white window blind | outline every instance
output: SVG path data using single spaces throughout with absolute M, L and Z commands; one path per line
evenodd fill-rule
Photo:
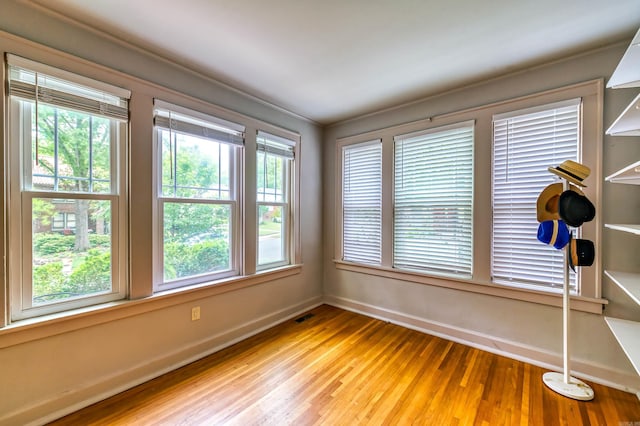
M 11 165 L 6 176 L 10 183 L 9 210 L 13 219 L 10 241 L 11 320 L 18 320 L 123 299 L 126 295 L 126 254 L 127 204 L 123 195 L 127 182 L 121 171 L 127 168 L 124 154 L 127 146 L 128 90 L 9 54 L 7 58 L 9 105 L 12 113 L 8 122 L 8 139 Z M 43 251 L 41 243 L 55 236 L 66 238 L 70 244 L 60 244 Z M 90 276 L 80 278 L 87 269 L 91 268 Z
M 580 98 L 532 109 L 494 116 L 493 130 L 493 223 L 492 260 L 492 280 L 498 283 L 520 284 L 550 287 L 562 287 L 564 278 L 564 251 L 553 249 L 537 240 L 536 200 L 541 191 L 549 184 L 554 182 L 555 177 L 546 169 L 568 159 L 577 161 L 580 139 Z M 571 273 L 571 287 L 576 287 L 576 275 Z
M 272 155 L 292 159 L 294 158 L 294 150 L 295 142 L 291 140 L 270 134 L 262 131 L 258 131 L 256 143 L 257 143 L 257 150 Z
M 244 145 L 244 126 L 239 125 L 225 120 L 172 104 L 156 99 L 154 102 L 154 125 L 158 128 L 185 135 L 211 140 L 216 142 L 237 145 Z
M 7 60 L 9 67 L 9 94 L 14 97 L 36 102 L 41 104 L 54 105 L 65 109 L 83 112 L 96 116 L 105 117 L 122 121 L 128 121 L 128 100 L 130 96 L 130 91 L 55 68 L 13 55 L 7 54 Z
M 256 201 L 258 209 L 258 250 L 257 269 L 261 270 L 290 264 L 291 213 L 291 173 L 294 159 L 295 141 L 284 138 L 258 130 L 257 137 L 256 175 L 257 195 Z
M 240 264 L 238 231 L 241 208 L 239 181 L 239 161 L 244 139 L 244 126 L 202 112 L 154 99 L 154 123 L 156 130 L 158 177 L 157 199 L 158 239 L 158 278 L 155 284 L 155 291 L 171 289 L 237 275 L 240 269 Z
M 455 125 L 395 137 L 394 226 L 394 268 L 432 271 L 430 272 L 470 276 L 472 267 L 472 222 L 473 156 L 474 122 L 466 122 Z
M 343 148 L 342 159 L 343 180 L 342 184 L 343 202 L 343 259 L 347 261 L 380 265 L 381 261 L 382 205 L 382 148 L 381 139 L 369 142 L 347 146 Z

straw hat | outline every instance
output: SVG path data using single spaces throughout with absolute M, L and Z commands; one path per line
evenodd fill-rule
M 557 220 L 561 219 L 559 212 L 559 200 L 560 196 L 563 192 L 563 182 L 557 182 L 547 186 L 539 195 L 537 201 L 537 218 L 538 222 L 541 222 L 549 220 Z M 578 187 L 570 184 L 569 189 L 581 195 L 584 195 Z
M 553 173 L 577 185 L 584 187 L 583 180 L 589 176 L 590 172 L 590 168 L 584 165 L 571 160 L 566 160 L 556 167 L 549 167 L 548 170 Z

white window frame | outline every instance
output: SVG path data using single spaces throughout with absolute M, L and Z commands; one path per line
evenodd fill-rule
M 467 278 L 472 277 L 473 259 L 473 175 L 474 121 L 468 121 L 394 136 L 394 249 L 393 268 L 410 270 L 445 276 L 457 276 Z M 444 176 L 461 180 L 451 172 L 451 167 L 455 167 L 457 159 L 468 156 L 468 164 L 463 164 L 469 169 L 461 168 L 463 181 L 470 172 L 469 188 L 464 188 L 454 196 L 442 197 L 450 202 L 459 201 L 456 206 L 469 215 L 468 230 L 454 231 L 440 229 L 436 238 L 422 238 L 419 245 L 411 255 L 407 249 L 399 250 L 409 241 L 400 238 L 398 228 L 413 226 L 412 220 L 402 215 L 401 211 L 423 206 L 429 208 L 439 204 L 435 198 L 435 191 L 451 190 L 452 181 L 445 186 L 439 185 L 435 188 L 430 185 L 427 189 L 428 195 L 412 193 L 413 197 L 407 197 L 407 193 L 400 194 L 405 179 L 411 179 L 404 176 L 404 162 L 413 160 L 410 156 L 405 159 L 405 151 L 413 149 L 412 145 L 419 145 L 424 150 L 440 151 L 438 145 L 443 136 L 450 143 L 453 138 L 456 150 L 443 157 L 444 152 L 440 152 L 434 157 L 423 158 L 427 161 L 437 160 L 440 164 L 454 158 L 453 162 L 448 164 L 447 170 L 441 170 L 441 165 L 418 170 L 425 173 L 412 176 L 420 179 Z M 429 213 L 420 217 L 425 221 L 433 221 L 433 215 Z M 459 149 L 463 143 L 469 143 L 468 151 Z M 458 240 L 449 247 L 446 238 Z M 462 256 L 452 256 L 452 251 L 461 251 Z M 433 230 L 431 226 L 423 226 L 420 231 Z M 407 173 L 413 173 L 415 168 L 407 168 Z M 416 203 L 416 196 L 422 199 L 420 203 Z M 415 256 L 416 251 L 421 251 L 421 256 Z M 411 151 L 417 156 L 421 154 L 416 151 Z M 444 228 L 450 226 L 444 221 Z M 463 253 L 469 250 L 468 257 Z M 428 258 L 437 258 L 432 262 Z M 467 189 L 470 194 L 466 195 Z
M 496 115 L 577 98 L 582 98 L 582 144 L 581 161 L 592 169 L 583 192 L 595 204 L 596 212 L 600 211 L 602 185 L 602 143 L 603 127 L 602 122 L 604 83 L 599 79 L 575 84 L 463 110 L 451 112 L 417 121 L 338 139 L 335 152 L 335 206 L 334 263 L 338 269 L 374 275 L 406 281 L 555 306 L 562 306 L 562 293 L 555 289 L 542 289 L 493 283 L 491 279 L 491 186 L 492 142 L 492 117 Z M 473 273 L 471 278 L 445 277 L 422 271 L 398 271 L 391 267 L 393 253 L 390 248 L 393 237 L 392 220 L 393 213 L 392 186 L 393 166 L 392 161 L 394 136 L 415 131 L 447 125 L 468 120 L 475 120 L 474 142 Z M 380 137 L 383 144 L 383 223 L 382 238 L 383 242 L 382 265 L 378 266 L 344 261 L 342 255 L 342 231 L 341 150 L 345 145 L 362 142 Z M 605 300 L 601 298 L 601 255 L 598 251 L 601 239 L 601 218 L 597 213 L 595 219 L 581 226 L 582 237 L 594 242 L 596 249 L 596 258 L 592 267 L 582 267 L 578 294 L 572 295 L 572 308 L 586 312 L 601 314 Z
M 168 118 L 170 130 L 179 127 L 181 122 L 186 126 L 195 125 L 203 128 L 188 131 L 201 131 L 205 140 L 210 132 L 223 139 L 228 135 L 230 144 L 229 172 L 230 176 L 229 199 L 193 198 L 163 195 L 162 186 L 162 165 L 161 132 L 166 130 L 167 123 L 154 126 L 153 138 L 154 142 L 154 160 L 156 164 L 154 200 L 157 206 L 157 212 L 153 219 L 155 223 L 154 246 L 154 292 L 158 292 L 180 288 L 196 284 L 205 283 L 240 275 L 242 266 L 242 206 L 243 194 L 241 177 L 244 154 L 244 126 L 212 115 L 160 100 L 154 99 L 154 114 L 157 120 L 161 118 Z M 230 251 L 229 268 L 224 270 L 201 274 L 169 280 L 164 280 L 164 206 L 168 203 L 204 204 L 214 206 L 228 206 L 230 210 L 230 230 L 229 237 Z M 182 117 L 182 121 L 175 122 L 171 116 L 172 112 Z M 221 129 L 221 134 L 216 131 L 216 127 Z
M 114 107 L 120 119 L 111 121 L 110 162 L 111 187 L 108 192 L 79 192 L 31 189 L 31 141 L 32 137 L 31 116 L 31 104 L 22 101 L 26 98 L 19 94 L 24 87 L 18 83 L 15 96 L 9 93 L 9 146 L 8 165 L 10 198 L 8 220 L 15 225 L 9 228 L 9 247 L 8 266 L 9 270 L 10 316 L 12 321 L 61 312 L 122 299 L 127 296 L 127 249 L 126 238 L 127 218 L 126 187 L 128 121 L 123 118 L 128 116 L 126 108 Z M 32 202 L 34 198 L 103 200 L 111 202 L 111 287 L 110 291 L 34 306 L 32 299 Z M 85 105 L 79 105 L 77 101 L 85 98 L 71 94 L 69 107 L 65 102 L 65 89 L 81 86 L 113 94 L 114 98 L 129 100 L 129 91 L 76 74 L 13 55 L 7 55 L 7 64 L 55 78 L 56 82 L 45 88 L 36 88 L 36 101 L 47 102 L 50 88 L 61 91 L 53 95 L 53 106 L 68 110 L 79 110 L 92 115 L 97 114 L 113 118 L 108 112 L 112 107 L 93 98 Z
M 263 271 L 291 264 L 293 225 L 292 206 L 293 172 L 296 166 L 295 152 L 296 142 L 293 140 L 274 135 L 258 130 L 256 140 L 256 163 L 258 160 L 258 153 L 262 152 L 266 159 L 270 156 L 284 159 L 283 163 L 282 178 L 283 186 L 282 201 L 268 201 L 260 200 L 259 188 L 257 188 L 256 197 L 256 217 L 257 221 L 256 226 L 256 271 Z M 261 206 L 273 206 L 282 208 L 282 219 L 284 222 L 282 233 L 282 260 L 275 261 L 271 262 L 259 263 L 260 259 L 259 252 L 260 247 L 259 240 L 259 211 Z M 279 144 L 281 148 L 274 147 Z M 275 146 L 268 145 L 270 142 Z M 256 164 L 256 175 L 258 168 Z M 263 192 L 263 199 L 265 195 Z
M 342 146 L 340 159 L 341 175 L 341 221 L 342 225 L 341 242 L 341 260 L 376 265 L 381 265 L 382 261 L 382 142 L 380 138 L 371 141 L 361 142 Z M 359 163 L 355 165 L 367 167 L 360 174 L 356 169 L 352 177 L 351 168 L 351 158 L 358 153 L 366 152 L 364 159 L 369 159 L 372 154 L 376 156 L 380 157 L 375 159 L 375 164 L 366 166 Z M 368 199 L 364 200 L 349 196 L 353 186 L 367 191 Z M 365 216 L 353 214 L 363 202 L 366 206 L 367 211 L 377 210 L 376 214 L 371 212 Z M 357 247 L 361 242 L 364 247 Z M 359 182 L 351 182 L 352 178 Z
M 115 97 L 126 97 L 129 104 L 113 104 L 114 96 L 95 97 L 96 91 L 75 92 L 65 100 L 72 103 L 87 94 L 93 101 L 79 106 L 82 111 L 99 109 L 98 115 L 111 118 L 124 116 L 125 123 L 117 125 L 123 130 L 114 164 L 118 163 L 119 215 L 108 226 L 119 248 L 118 259 L 112 259 L 112 265 L 117 271 L 123 293 L 115 299 L 84 306 L 67 305 L 58 312 L 42 312 L 27 319 L 12 317 L 11 311 L 16 305 L 13 300 L 15 293 L 12 283 L 21 282 L 20 274 L 22 246 L 19 220 L 21 213 L 10 200 L 20 200 L 13 192 L 15 167 L 21 164 L 20 156 L 10 144 L 10 119 L 14 114 L 9 97 L 9 90 L 18 89 L 7 84 L 8 71 L 3 68 L 5 83 L 0 88 L 3 99 L 0 110 L 5 126 L 5 140 L 3 160 L 5 193 L 3 215 L 5 226 L 4 238 L 5 278 L 0 295 L 0 335 L 4 336 L 8 345 L 26 342 L 59 333 L 61 321 L 69 331 L 154 310 L 166 305 L 186 303 L 194 297 L 205 298 L 246 287 L 275 281 L 302 273 L 302 256 L 300 208 L 300 174 L 302 143 L 298 132 L 219 106 L 212 102 L 191 96 L 64 53 L 18 39 L 6 40 L 6 49 L 38 61 L 47 74 L 58 78 L 55 84 L 40 84 L 41 89 L 51 88 L 62 94 L 71 87 L 63 82 L 72 74 L 82 84 L 103 91 L 115 91 Z M 237 275 L 213 281 L 208 281 L 155 295 L 154 290 L 157 267 L 157 229 L 156 170 L 153 135 L 153 101 L 157 98 L 239 124 L 248 129 L 239 177 L 239 189 L 245 196 L 239 199 L 242 215 L 235 238 L 242 243 L 238 253 L 240 270 Z M 292 171 L 290 241 L 290 264 L 267 270 L 256 271 L 256 233 L 255 140 L 258 129 L 295 141 L 295 166 Z M 32 229 L 45 230 L 40 223 Z M 309 155 L 315 155 L 312 145 Z M 320 176 L 316 167 L 312 172 Z M 294 122 L 294 128 L 302 124 Z M 94 174 L 95 179 L 103 178 Z
M 492 234 L 492 282 L 524 288 L 561 289 L 564 281 L 566 254 L 565 250 L 556 250 L 537 241 L 536 198 L 546 185 L 552 184 L 558 180 L 556 176 L 548 172 L 547 167 L 558 165 L 565 160 L 580 161 L 582 143 L 580 135 L 582 99 L 570 99 L 570 100 L 541 105 L 497 115 L 493 119 L 492 193 L 493 207 L 493 229 L 499 224 L 502 232 L 495 229 Z M 544 124 L 549 125 L 558 110 L 566 111 L 564 117 L 576 120 L 575 145 L 560 141 L 554 147 L 547 158 L 540 158 L 540 166 L 534 170 L 530 160 L 519 169 L 517 164 L 510 167 L 510 159 L 523 161 L 530 151 L 522 152 L 524 146 L 528 150 L 532 150 L 532 142 L 541 140 L 538 133 L 535 137 L 528 134 L 529 127 L 536 124 L 540 116 L 544 117 Z M 520 219 L 526 214 L 522 201 L 526 199 L 530 221 L 525 223 L 521 219 L 519 223 L 505 230 L 509 224 L 496 218 L 496 210 Z M 505 169 L 497 170 L 496 143 L 504 144 Z M 515 204 L 509 198 L 509 205 L 503 202 L 501 206 L 497 204 L 496 197 L 504 195 L 513 189 L 519 202 Z M 577 293 L 578 276 L 583 268 L 578 268 L 576 272 L 569 275 L 572 292 Z M 513 136 L 511 141 L 511 125 L 521 132 L 527 130 L 524 136 Z M 574 229 L 574 236 L 580 239 L 580 229 Z M 546 264 L 549 268 L 525 266 L 532 265 Z M 496 127 L 501 128 L 501 136 L 496 136 Z M 510 237 L 512 233 L 519 236 L 515 241 Z M 543 140 L 542 143 L 551 144 L 550 140 Z M 518 254 L 519 250 L 526 251 L 526 254 Z M 499 183 L 503 189 L 495 189 Z M 552 135 L 546 134 L 545 138 L 550 139 Z M 530 232 L 523 232 L 527 226 Z M 500 179 L 495 175 L 500 171 Z M 565 148 L 560 152 L 560 145 Z
M 468 127 L 473 128 L 473 120 L 454 121 L 446 124 L 432 124 L 430 120 L 395 127 L 346 138 L 340 139 L 336 145 L 336 163 L 338 170 L 336 177 L 336 211 L 335 258 L 339 265 L 343 265 L 347 268 L 355 268 L 360 271 L 370 269 L 376 271 L 392 271 L 399 276 L 406 274 L 413 276 L 429 276 L 448 277 L 458 279 L 461 275 L 454 272 L 439 272 L 403 267 L 397 267 L 394 263 L 394 222 L 395 144 L 400 139 L 423 134 L 439 133 L 453 129 Z M 344 149 L 375 142 L 380 141 L 382 148 L 382 198 L 381 251 L 381 260 L 378 264 L 354 260 L 345 259 L 344 246 L 344 201 L 343 186 L 345 178 L 345 166 L 343 162 Z M 473 166 L 473 151 L 470 158 Z M 468 273 L 463 273 L 462 277 L 467 277 Z

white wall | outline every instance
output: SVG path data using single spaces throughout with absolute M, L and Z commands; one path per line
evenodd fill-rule
M 364 274 L 336 268 L 334 263 L 335 213 L 336 139 L 493 103 L 590 80 L 610 77 L 628 44 L 619 44 L 592 52 L 439 95 L 417 102 L 333 125 L 324 131 L 324 265 L 325 299 L 328 303 L 373 315 L 415 328 L 548 367 L 562 368 L 562 309 L 557 307 Z M 602 315 L 572 311 L 572 365 L 576 375 L 623 389 L 637 391 L 640 387 L 640 381 L 606 325 Z M 615 185 L 606 183 L 602 190 L 603 222 L 636 223 L 640 214 L 640 189 L 630 185 Z M 604 230 L 601 247 L 596 248 L 604 268 L 634 271 L 640 270 L 637 254 L 640 247 L 640 239 Z M 603 177 L 608 175 L 640 158 L 640 138 L 619 138 L 605 137 L 603 151 Z M 640 311 L 611 281 L 603 278 L 603 296 L 609 300 L 605 313 L 609 315 L 638 320 Z M 636 94 L 637 90 L 607 90 L 604 101 L 604 124 L 605 130 Z
M 313 123 L 225 87 L 211 80 L 160 59 L 126 47 L 16 2 L 8 1 L 2 3 L 0 16 L 0 51 L 13 53 L 89 75 L 132 90 L 131 111 L 132 120 L 131 139 L 132 185 L 130 189 L 131 280 L 147 289 L 151 287 L 151 198 L 152 100 L 159 92 L 166 98 L 183 94 L 301 134 L 300 159 L 301 163 L 300 202 L 302 266 L 291 274 L 192 291 L 177 296 L 145 297 L 134 293 L 136 300 L 97 311 L 40 323 L 15 325 L 0 330 L 0 424 L 24 424 L 49 420 L 101 399 L 210 353 L 237 340 L 292 317 L 320 303 L 322 299 L 321 129 Z M 192 323 L 190 316 L 192 306 L 201 306 L 201 320 Z M 66 52 L 82 59 L 77 60 L 56 51 Z

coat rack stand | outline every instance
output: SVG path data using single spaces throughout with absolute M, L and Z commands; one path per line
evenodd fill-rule
M 569 267 L 569 244 L 565 248 L 564 280 L 563 287 L 563 365 L 564 370 L 563 374 L 556 372 L 548 372 L 543 374 L 543 382 L 552 390 L 564 396 L 578 400 L 588 401 L 594 399 L 594 392 L 590 386 L 577 378 L 570 376 L 570 347 L 569 343 L 570 329 L 570 295 L 569 276 L 570 272 Z M 563 178 L 563 191 L 569 190 L 569 182 Z

